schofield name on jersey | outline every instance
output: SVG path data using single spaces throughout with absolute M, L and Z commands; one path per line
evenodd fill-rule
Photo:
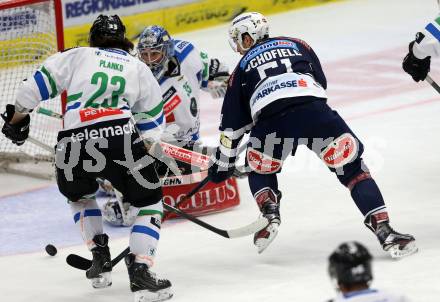
M 268 50 L 258 55 L 254 58 L 250 60 L 248 66 L 245 71 L 249 71 L 250 69 L 255 68 L 265 63 L 274 59 L 281 58 L 296 56 L 302 56 L 299 52 L 294 49 L 286 48 L 280 48 L 282 49 L 277 48 L 279 49 L 274 49 Z
M 257 46 L 256 48 L 250 50 L 243 58 L 240 63 L 240 68 L 243 69 L 251 62 L 258 62 L 258 56 L 261 63 L 260 64 L 272 59 L 282 57 L 286 57 L 287 53 L 282 51 L 281 53 L 277 52 L 271 52 L 271 50 L 276 50 L 289 49 L 288 56 L 303 56 L 299 51 L 297 44 L 295 42 L 288 40 L 272 40 Z M 259 65 L 254 64 L 254 68 Z
M 135 127 L 132 123 L 128 123 L 123 125 L 113 125 L 96 129 L 90 129 L 85 128 L 80 132 L 76 133 L 72 133 L 71 138 L 72 142 L 80 142 L 85 140 L 103 138 L 107 138 L 115 136 L 120 136 L 125 134 L 127 135 L 131 134 L 136 133 Z

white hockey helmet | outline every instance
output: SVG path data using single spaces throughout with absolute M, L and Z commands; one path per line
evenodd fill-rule
M 265 16 L 257 12 L 246 12 L 248 13 L 243 13 L 234 18 L 231 25 L 229 29 L 229 42 L 233 50 L 238 52 L 237 45 L 239 45 L 241 49 L 245 50 L 250 49 L 243 47 L 243 34 L 247 33 L 254 40 L 254 44 L 258 43 L 262 39 L 269 37 L 269 27 L 268 22 Z

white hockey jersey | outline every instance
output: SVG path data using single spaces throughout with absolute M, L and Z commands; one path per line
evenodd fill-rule
M 126 118 L 131 118 L 133 114 L 139 114 L 136 118 L 138 127 L 144 137 L 156 140 L 161 136 L 164 122 L 163 107 L 160 87 L 149 68 L 137 59 L 123 50 L 85 47 L 79 47 L 55 54 L 46 59 L 32 77 L 26 80 L 17 93 L 17 103 L 25 108 L 32 109 L 40 105 L 44 106 L 44 102 L 58 95 L 63 91 L 67 91 L 67 100 L 64 117 L 64 129 L 72 129 L 86 126 L 101 122 Z
M 399 295 L 399 296 L 394 295 L 390 293 L 374 289 L 367 289 L 365 290 L 357 291 L 346 294 L 342 294 L 338 295 L 335 299 L 328 301 L 331 302 L 409 302 L 409 300 L 403 296 Z
M 162 90 L 164 103 L 163 107 L 166 123 L 166 127 L 162 139 L 166 141 L 196 141 L 199 139 L 200 119 L 199 108 L 200 90 L 207 87 L 209 75 L 209 67 L 208 56 L 204 53 L 197 50 L 190 42 L 179 40 L 175 40 L 175 56 L 180 66 L 180 74 L 176 76 L 165 76 L 159 82 Z
M 417 58 L 422 59 L 426 58 L 427 56 L 436 57 L 440 57 L 440 16 L 433 21 L 428 24 L 422 31 L 417 34 L 415 42 L 413 48 L 413 53 Z

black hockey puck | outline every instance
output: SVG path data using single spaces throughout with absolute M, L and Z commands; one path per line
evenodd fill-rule
M 57 254 L 57 250 L 55 246 L 51 244 L 48 244 L 45 248 L 46 252 L 51 256 L 55 256 Z

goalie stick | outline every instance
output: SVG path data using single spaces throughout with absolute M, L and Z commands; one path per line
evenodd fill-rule
M 218 228 L 211 225 L 199 219 L 176 208 L 165 203 L 163 203 L 164 208 L 170 211 L 174 212 L 182 217 L 187 219 L 194 223 L 219 235 L 226 238 L 235 238 L 244 237 L 255 233 L 259 231 L 268 225 L 269 221 L 264 217 L 260 217 L 253 222 L 245 226 L 234 229 L 228 230 Z M 78 255 L 74 254 L 67 255 L 66 261 L 69 265 L 75 268 L 82 270 L 86 270 L 92 265 L 92 261 Z M 112 266 L 116 265 L 116 264 L 130 252 L 129 247 L 128 247 L 112 260 Z
M 159 142 L 163 153 L 169 157 L 181 162 L 189 164 L 197 167 L 203 169 L 207 169 L 209 166 L 209 156 L 171 144 L 164 142 Z M 37 109 L 37 113 L 43 114 L 54 118 L 61 119 L 64 117 L 62 115 L 51 110 L 40 107 Z M 234 174 L 235 177 L 240 178 L 246 177 L 248 173 L 240 171 L 239 169 L 235 169 Z M 31 142 L 47 150 L 51 146 L 45 146 L 44 144 L 33 138 L 29 138 Z M 52 152 L 54 151 L 52 148 Z

